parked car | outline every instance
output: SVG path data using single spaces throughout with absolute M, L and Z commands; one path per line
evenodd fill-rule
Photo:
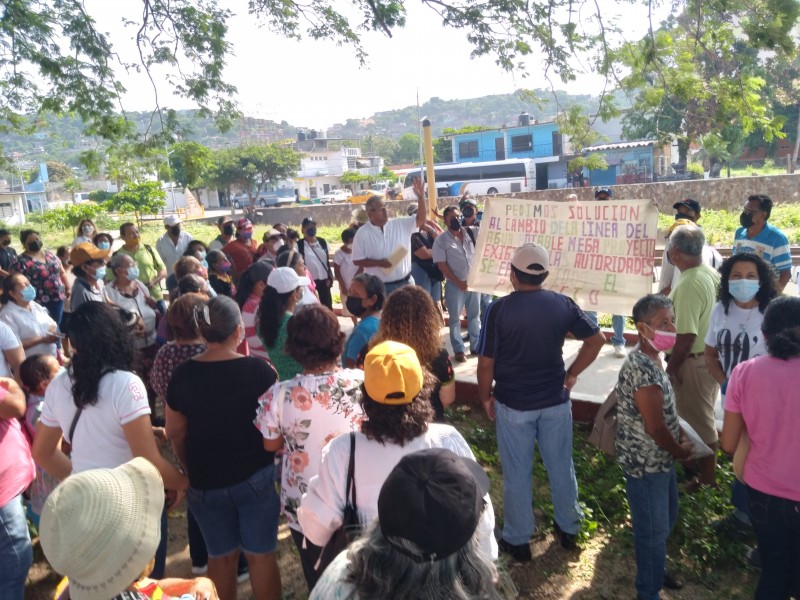
M 332 190 L 320 196 L 320 201 L 323 203 L 333 203 L 346 202 L 352 194 L 349 190 L 343 189 L 339 189 L 335 190 Z
M 276 191 L 263 191 L 254 198 L 254 205 L 264 208 L 263 207 L 277 206 L 281 204 L 289 204 L 294 202 L 295 198 L 293 190 L 286 188 L 282 188 Z M 240 209 L 251 204 L 247 194 L 240 194 L 233 197 L 231 201 L 234 208 Z
M 363 203 L 371 196 L 377 196 L 383 199 L 384 195 L 382 192 L 371 189 L 357 191 L 346 200 L 350 203 L 354 203 L 358 204 Z

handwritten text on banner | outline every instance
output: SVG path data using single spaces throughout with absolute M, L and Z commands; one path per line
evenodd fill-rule
M 509 279 L 510 260 L 516 248 L 525 243 L 534 242 L 548 249 L 550 257 L 550 274 L 544 284 L 545 288 L 570 296 L 584 309 L 617 314 L 630 314 L 634 302 L 652 290 L 658 211 L 652 200 L 627 200 L 584 202 L 561 202 L 535 201 L 496 197 L 487 201 L 480 227 L 474 261 L 468 277 L 468 289 L 496 295 L 503 295 L 512 291 Z

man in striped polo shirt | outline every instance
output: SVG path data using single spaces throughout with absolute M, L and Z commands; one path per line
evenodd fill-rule
M 768 222 L 771 212 L 773 202 L 769 196 L 761 194 L 749 196 L 740 216 L 741 227 L 736 230 L 732 253 L 751 252 L 758 255 L 773 266 L 778 274 L 777 292 L 781 293 L 790 279 L 792 263 L 789 243 L 786 235 L 779 229 Z

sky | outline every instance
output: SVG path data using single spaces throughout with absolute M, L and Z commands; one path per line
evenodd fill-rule
M 396 30 L 391 39 L 376 32 L 363 33 L 363 44 L 369 54 L 367 67 L 361 67 L 352 49 L 325 41 L 284 39 L 257 22 L 247 11 L 247 0 L 220 0 L 220 4 L 237 13 L 229 22 L 229 38 L 235 47 L 225 72 L 226 79 L 238 89 L 237 102 L 244 115 L 278 121 L 287 120 L 291 125 L 320 129 L 350 118 L 368 117 L 377 112 L 401 108 L 421 102 L 433 97 L 449 100 L 512 93 L 518 89 L 549 88 L 550 84 L 543 77 L 540 58 L 534 57 L 528 61 L 528 77 L 504 71 L 489 57 L 470 59 L 471 47 L 464 32 L 443 27 L 438 16 L 419 2 L 407 1 L 407 22 L 405 28 Z M 127 61 L 135 61 L 134 29 L 122 25 L 122 15 L 133 20 L 141 14 L 141 0 L 85 0 L 87 9 L 97 22 L 99 31 L 109 32 L 115 50 Z M 607 18 L 616 18 L 628 39 L 637 40 L 646 32 L 647 15 L 643 8 L 610 0 L 598 0 Z M 128 91 L 122 98 L 125 110 L 151 110 L 155 107 L 153 88 L 146 76 L 118 69 L 118 77 Z M 601 78 L 587 74 L 567 86 L 555 77 L 554 86 L 572 93 L 599 94 L 604 83 Z M 163 77 L 156 77 L 160 102 L 171 108 L 193 108 L 189 102 L 172 94 Z M 662 7 L 659 14 L 664 14 L 668 7 Z

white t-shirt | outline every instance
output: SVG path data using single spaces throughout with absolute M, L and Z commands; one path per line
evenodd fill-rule
M 29 303 L 30 310 L 21 307 L 11 300 L 0 311 L 0 317 L 13 331 L 19 340 L 23 340 L 47 335 L 51 331 L 57 331 L 56 323 L 50 316 L 46 309 L 34 301 Z M 47 354 L 56 357 L 56 344 L 41 343 L 30 347 L 25 350 L 25 356 L 30 357 L 36 355 Z
M 375 275 L 384 282 L 391 282 L 403 279 L 410 274 L 411 266 L 410 237 L 417 230 L 416 216 L 391 218 L 382 229 L 368 222 L 359 228 L 354 238 L 352 250 L 352 261 L 367 259 L 379 260 L 388 258 L 398 246 L 404 247 L 407 251 L 404 257 L 398 263 L 390 273 L 385 273 L 381 267 L 366 267 L 363 272 Z
M 165 232 L 156 242 L 156 249 L 160 256 L 166 268 L 168 276 L 174 274 L 174 265 L 184 254 L 193 238 L 188 232 L 182 230 L 175 245 L 168 233 Z
M 0 321 L 0 377 L 12 377 L 13 375 L 5 357 L 5 351 L 21 347 L 21 344 L 14 332 L 5 322 Z
M 131 372 L 116 371 L 107 374 L 100 380 L 97 403 L 86 407 L 79 418 L 72 442 L 72 472 L 77 473 L 96 468 L 113 468 L 131 460 L 133 456 L 122 426 L 150 413 L 146 389 L 140 378 Z M 68 372 L 62 372 L 51 381 L 46 391 L 40 422 L 49 427 L 58 428 L 67 436 L 77 410 L 72 395 L 72 383 Z
M 346 287 L 346 289 L 340 291 L 341 294 L 347 295 L 352 280 L 357 273 L 359 268 L 353 262 L 352 252 L 348 253 L 344 252 L 341 248 L 335 252 L 333 259 L 334 263 L 339 266 L 340 273 Z
M 328 279 L 328 268 L 326 254 L 319 241 L 311 243 L 304 239 L 304 252 L 303 257 L 305 262 L 306 268 L 311 275 L 313 280 L 317 281 Z
M 111 283 L 104 288 L 110 301 L 123 308 L 141 317 L 144 323 L 145 331 L 144 337 L 139 336 L 135 337 L 135 344 L 136 348 L 143 348 L 148 347 L 156 343 L 156 311 L 148 306 L 146 298 L 151 296 L 145 285 L 137 281 L 138 293 L 133 297 L 124 295 Z
M 755 357 L 768 354 L 761 328 L 763 317 L 757 306 L 751 309 L 744 309 L 737 306 L 732 300 L 726 316 L 723 305 L 719 302 L 714 305 L 705 339 L 705 344 L 717 348 L 720 362 L 726 377 L 730 377 L 734 367 L 740 363 Z
M 459 432 L 450 425 L 431 423 L 427 432 L 402 446 L 390 443 L 384 444 L 369 439 L 362 433 L 356 433 L 355 468 L 355 481 L 358 513 L 363 524 L 370 524 L 378 515 L 377 506 L 380 489 L 391 471 L 404 455 L 427 448 L 446 448 L 458 455 L 474 459 L 471 449 Z M 350 456 L 350 435 L 342 435 L 329 442 L 322 451 L 318 475 L 312 477 L 297 512 L 300 525 L 305 536 L 315 545 L 324 546 L 341 523 L 345 502 L 346 479 Z M 488 493 L 485 498 L 486 506 L 478 527 L 482 550 L 493 560 L 497 560 L 498 550 L 494 535 L 494 515 L 491 499 Z

